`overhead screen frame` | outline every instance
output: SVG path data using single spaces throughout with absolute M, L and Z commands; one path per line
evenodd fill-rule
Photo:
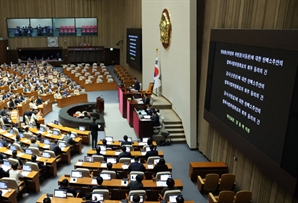
M 142 28 L 127 28 L 126 39 L 126 63 L 132 67 L 133 68 L 142 72 Z M 136 45 L 136 57 L 135 61 L 131 59 L 129 54 L 130 52 L 130 39 L 129 35 L 132 35 L 137 36 Z
M 204 118 L 208 122 L 224 136 L 227 140 L 241 151 L 253 162 L 261 168 L 263 172 L 267 174 L 269 177 L 277 182 L 291 194 L 295 194 L 295 189 L 297 192 L 297 179 L 290 174 L 279 165 L 268 157 L 249 142 L 229 127 L 212 113 L 210 111 L 210 107 L 212 87 L 212 81 L 215 56 L 216 43 L 222 43 L 246 46 L 259 47 L 281 50 L 285 50 L 298 52 L 298 38 L 297 40 L 298 30 L 260 30 L 228 29 L 212 29 L 210 39 L 209 55 L 205 101 Z M 294 89 L 297 88 L 297 69 L 296 76 L 296 83 Z M 283 154 L 285 153 L 285 148 Z

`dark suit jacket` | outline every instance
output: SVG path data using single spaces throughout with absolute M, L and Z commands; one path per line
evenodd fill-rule
M 168 171 L 170 170 L 168 169 L 167 165 L 163 165 L 157 164 L 154 166 L 154 176 L 155 176 L 157 172 Z
M 129 191 L 132 190 L 142 190 L 143 189 L 143 185 L 142 182 L 135 181 L 131 181 L 128 185 Z
M 44 101 L 42 99 L 38 99 L 37 98 L 36 103 L 37 106 L 42 104 Z
M 158 151 L 156 150 L 150 150 L 152 151 L 148 151 L 145 156 L 145 160 L 149 159 L 148 158 L 148 157 L 153 156 L 158 156 Z
M 99 130 L 98 125 L 98 123 L 94 122 L 92 122 L 89 127 L 91 132 L 92 137 L 93 136 L 97 136 Z
M 119 154 L 117 161 L 121 160 L 119 159 L 125 157 L 129 157 L 130 158 L 131 157 L 131 153 L 129 152 L 123 152 Z
M 143 164 L 142 163 L 138 163 L 134 162 L 135 163 L 131 163 L 128 168 L 129 171 L 140 171 L 145 172 L 146 169 L 145 168 Z
M 122 140 L 121 145 L 131 145 L 132 143 L 128 141 L 123 141 Z
M 61 150 L 58 145 L 57 145 L 53 143 L 50 144 L 50 149 L 52 152 L 53 150 L 56 156 L 60 154 L 61 154 Z
M 67 193 L 72 193 L 74 197 L 76 197 L 77 191 L 73 188 L 69 187 L 65 188 L 60 186 L 59 189 L 66 189 L 67 191 Z
M 108 189 L 108 187 L 104 186 L 100 185 L 102 186 L 96 185 L 98 186 L 92 186 L 92 191 L 95 189 Z
M 4 171 L 2 167 L 0 167 L 0 178 L 7 177 L 9 177 L 9 171 L 5 172 L 7 171 Z
M 135 81 L 134 85 L 134 89 L 139 91 L 140 89 L 140 85 L 139 81 Z

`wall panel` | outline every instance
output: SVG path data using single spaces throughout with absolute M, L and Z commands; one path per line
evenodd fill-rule
M 238 149 L 233 146 L 206 122 L 203 118 L 203 113 L 205 96 L 206 80 L 207 71 L 210 33 L 210 29 L 217 28 L 237 28 L 260 29 L 298 29 L 298 2 L 294 0 L 242 0 L 238 1 L 232 0 L 213 0 L 209 1 L 205 0 L 205 4 L 204 29 L 202 30 L 203 34 L 201 73 L 200 81 L 198 123 L 198 139 L 199 149 L 204 154 L 212 161 L 223 161 L 227 163 L 231 172 L 236 174 L 236 189 L 248 189 L 252 191 L 253 195 L 253 202 L 268 203 L 279 203 L 283 202 L 288 203 L 297 202 L 297 199 L 295 199 L 276 183 L 269 178 L 253 163 L 242 154 Z M 235 156 L 237 157 L 237 162 L 232 158 Z

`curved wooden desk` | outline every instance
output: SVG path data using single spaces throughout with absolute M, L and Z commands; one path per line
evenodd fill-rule
M 117 90 L 117 88 L 118 84 L 116 82 L 112 82 L 108 83 L 109 82 L 106 82 L 102 83 L 96 83 L 88 84 L 84 84 L 85 88 L 86 93 L 87 92 L 92 91 L 109 90 Z
M 76 95 L 64 98 L 58 99 L 56 99 L 57 103 L 59 108 L 62 108 L 69 105 L 74 104 L 86 102 L 88 102 L 87 94 L 79 94 L 81 95 Z

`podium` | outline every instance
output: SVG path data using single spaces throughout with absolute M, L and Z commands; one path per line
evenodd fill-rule
M 120 86 L 118 86 L 118 93 L 119 105 L 119 109 L 121 114 L 123 118 L 126 118 L 127 116 L 127 100 L 128 98 L 132 98 L 133 96 L 137 97 L 141 94 L 137 93 L 128 92 L 126 87 Z
M 145 109 L 146 107 L 146 105 L 144 104 L 140 104 L 134 99 L 130 99 L 132 100 L 127 100 L 127 117 L 126 117 L 129 124 L 131 128 L 132 126 L 133 128 L 133 123 L 134 119 L 133 114 L 135 108 L 140 109 Z
M 133 125 L 135 132 L 137 136 L 137 137 L 141 139 L 143 137 L 148 137 L 152 138 L 153 131 L 153 127 L 151 119 L 146 119 L 139 115 L 138 110 L 140 109 L 135 108 L 133 112 Z
M 95 108 L 96 106 L 96 112 L 101 113 L 105 112 L 104 111 L 104 99 L 100 97 L 97 97 L 96 103 Z

